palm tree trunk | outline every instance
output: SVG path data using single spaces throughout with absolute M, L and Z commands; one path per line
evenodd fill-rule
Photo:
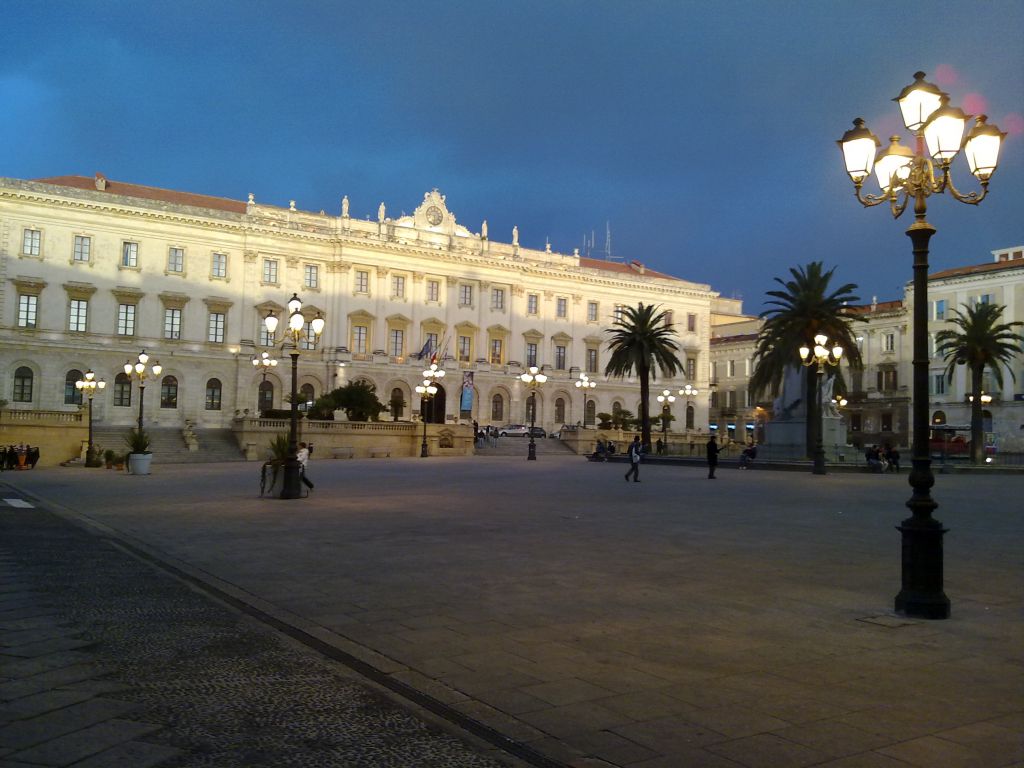
M 649 369 L 645 366 L 638 370 L 640 381 L 640 395 L 641 441 L 645 449 L 649 451 L 651 443 L 651 433 L 649 413 Z
M 983 367 L 971 368 L 971 382 L 973 397 L 971 404 L 971 464 L 981 464 L 984 460 L 983 410 L 981 394 Z

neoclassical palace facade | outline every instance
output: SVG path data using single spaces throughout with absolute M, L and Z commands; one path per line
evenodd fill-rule
M 686 375 L 652 384 L 652 394 L 689 383 L 707 392 L 710 328 L 714 313 L 739 313 L 739 303 L 720 298 L 710 287 L 649 270 L 638 262 L 612 262 L 520 246 L 516 229 L 507 243 L 490 239 L 485 221 L 477 234 L 460 225 L 437 189 L 425 194 L 412 215 L 390 218 L 382 203 L 374 220 L 350 217 L 348 197 L 342 199 L 338 215 L 265 205 L 254 200 L 239 201 L 111 181 L 99 174 L 30 180 L 0 178 L 0 350 L 3 398 L 11 409 L 76 410 L 82 400 L 73 383 L 89 368 L 108 383 L 94 400 L 95 421 L 111 425 L 131 424 L 138 415 L 138 383 L 123 375 L 123 365 L 144 350 L 163 367 L 144 398 L 146 425 L 223 428 L 240 415 L 286 404 L 290 383 L 288 350 L 266 332 L 263 321 L 268 312 L 281 313 L 294 292 L 302 299 L 307 325 L 319 314 L 327 322 L 322 337 L 305 336 L 300 344 L 299 387 L 307 402 L 352 379 L 372 382 L 382 403 L 400 402 L 395 418 L 419 418 L 420 401 L 414 390 L 432 354 L 446 370 L 433 421 L 477 420 L 481 424 L 528 423 L 528 393 L 517 377 L 528 365 L 542 366 L 549 379 L 538 391 L 536 423 L 548 427 L 594 421 L 596 413 L 622 408 L 638 412 L 638 382 L 605 378 L 606 331 L 621 306 L 652 302 L 671 312 L 686 366 Z M 282 360 L 264 379 L 250 361 L 265 350 Z M 708 427 L 707 399 L 696 402 L 695 429 Z M 574 384 L 582 372 L 599 382 L 585 397 Z

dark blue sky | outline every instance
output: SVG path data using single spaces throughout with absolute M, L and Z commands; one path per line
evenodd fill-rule
M 992 121 L 1011 131 L 988 199 L 978 207 L 958 204 L 947 195 L 930 199 L 933 269 L 987 261 L 991 250 L 1024 243 L 1024 7 L 1022 0 L 896 3 L 871 1 L 673 2 L 307 2 L 78 2 L 6 3 L 2 23 L 4 54 L 0 63 L 0 175 L 21 178 L 102 172 L 112 179 L 245 200 L 248 191 L 264 202 L 338 214 L 341 195 L 349 195 L 354 216 L 374 215 L 383 200 L 390 216 L 413 210 L 428 189 L 439 187 L 459 221 L 475 232 L 486 217 L 492 239 L 509 241 L 515 224 L 525 246 L 571 252 L 592 229 L 603 253 L 605 221 L 611 221 L 613 253 L 744 298 L 747 311 L 759 312 L 773 278 L 814 259 L 838 266 L 838 278 L 857 283 L 864 300 L 897 298 L 911 273 L 909 214 L 895 222 L 885 208 L 863 209 L 854 199 L 835 141 L 861 115 L 880 139 L 903 129 L 893 97 L 922 69 L 969 112 L 982 105 Z M 954 164 L 958 186 L 975 188 L 960 157 Z

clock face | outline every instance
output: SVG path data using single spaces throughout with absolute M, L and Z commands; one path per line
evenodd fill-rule
M 433 226 L 436 226 L 440 224 L 443 218 L 442 210 L 435 206 L 430 206 L 426 212 L 426 218 L 429 224 Z

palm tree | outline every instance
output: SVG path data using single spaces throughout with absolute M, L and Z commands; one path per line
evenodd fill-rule
M 674 340 L 676 332 L 672 326 L 666 323 L 666 313 L 656 306 L 639 303 L 636 308 L 624 307 L 613 328 L 609 329 L 611 355 L 605 370 L 606 375 L 622 378 L 635 371 L 640 381 L 640 417 L 643 446 L 649 450 L 651 442 L 649 410 L 649 383 L 656 367 L 666 376 L 673 376 L 685 368 L 676 355 L 680 348 Z
M 971 462 L 977 464 L 983 460 L 983 415 L 981 398 L 983 373 L 988 367 L 995 382 L 1001 390 L 1003 383 L 1002 370 L 1021 349 L 1024 344 L 1024 337 L 1012 329 L 1024 324 L 1018 321 L 1007 323 L 999 322 L 1005 306 L 993 304 L 979 304 L 974 307 L 964 305 L 965 312 L 952 309 L 950 321 L 957 327 L 940 330 L 936 335 L 936 352 L 947 361 L 946 373 L 948 381 L 952 382 L 956 366 L 962 364 L 967 366 L 971 377 Z M 1015 380 L 1014 373 L 1010 370 L 1011 379 Z
M 825 271 L 822 262 L 812 262 L 805 267 L 790 268 L 791 279 L 774 278 L 785 290 L 768 291 L 770 308 L 761 313 L 763 324 L 756 343 L 754 358 L 755 367 L 749 383 L 752 396 L 756 398 L 770 391 L 778 391 L 787 369 L 797 364 L 799 347 L 806 345 L 813 347 L 813 336 L 823 334 L 834 343 L 843 347 L 845 357 L 853 367 L 862 367 L 862 361 L 852 328 L 853 322 L 865 319 L 851 314 L 847 306 L 860 300 L 853 292 L 857 285 L 848 283 L 830 291 L 830 284 L 835 268 Z M 808 366 L 805 375 L 808 396 L 806 442 L 808 455 L 812 455 L 816 423 L 811 416 L 817 409 L 817 374 L 815 366 Z

